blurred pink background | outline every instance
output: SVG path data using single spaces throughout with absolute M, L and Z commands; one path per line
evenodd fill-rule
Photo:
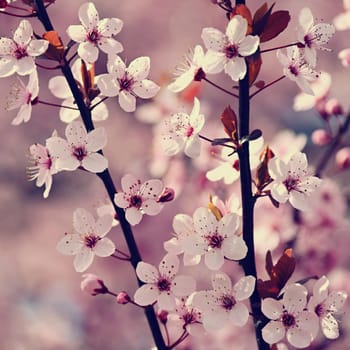
M 10 124 L 16 113 L 1 109 L 0 136 L 2 152 L 0 160 L 0 226 L 1 234 L 0 257 L 0 348 L 6 350 L 74 350 L 151 349 L 152 341 L 143 313 L 133 306 L 120 306 L 109 296 L 91 297 L 80 291 L 81 276 L 74 271 L 71 257 L 62 256 L 56 250 L 56 245 L 64 232 L 72 230 L 72 212 L 81 206 L 93 212 L 106 195 L 102 185 L 96 176 L 81 171 L 61 173 L 54 177 L 53 187 L 47 201 L 42 198 L 43 189 L 26 180 L 29 146 L 35 142 L 44 143 L 55 128 L 63 136 L 65 125 L 58 119 L 58 109 L 38 105 L 34 107 L 31 122 L 15 127 Z M 227 26 L 224 12 L 207 0 L 179 0 L 175 1 L 153 0 L 106 1 L 96 0 L 95 4 L 101 17 L 118 17 L 124 21 L 124 26 L 117 38 L 125 46 L 121 57 L 129 62 L 136 57 L 145 55 L 151 58 L 151 79 L 160 82 L 166 74 L 170 76 L 188 49 L 202 43 L 200 36 L 202 28 L 212 26 L 222 30 Z M 147 166 L 152 156 L 152 127 L 137 120 L 133 114 L 127 114 L 120 109 L 116 99 L 108 100 L 109 119 L 99 124 L 107 128 L 108 144 L 105 151 L 115 183 L 119 187 L 121 176 L 128 172 L 136 174 L 145 180 L 151 177 Z M 294 96 L 299 92 L 295 84 L 286 79 L 254 98 L 251 112 L 253 128 L 262 128 L 265 140 L 270 140 L 279 129 L 288 128 L 308 135 L 321 124 L 315 111 L 297 113 L 292 110 Z M 183 191 L 174 202 L 167 204 L 160 215 L 154 218 L 146 217 L 134 230 L 144 260 L 157 265 L 164 253 L 163 242 L 171 237 L 173 216 L 178 213 L 192 214 L 196 207 L 206 205 L 210 189 L 202 189 L 195 183 L 199 178 L 185 174 Z M 345 110 L 349 110 L 349 85 L 350 71 L 343 68 L 337 56 L 340 50 L 350 46 L 349 31 L 337 33 L 330 43 L 331 53 L 321 52 L 317 69 L 331 72 L 333 80 L 331 94 L 339 99 Z M 309 6 L 317 19 L 329 22 L 343 10 L 342 1 L 306 0 L 302 1 L 278 1 L 274 9 L 288 9 L 292 17 L 289 28 L 276 39 L 263 46 L 267 48 L 295 41 L 298 13 L 302 7 Z M 97 259 L 88 271 L 100 275 L 113 291 L 127 290 L 132 296 L 136 286 L 134 272 L 129 264 L 111 259 Z M 68 40 L 65 30 L 69 24 L 78 24 L 78 10 L 83 1 L 57 0 L 48 10 L 55 28 L 66 44 Z M 204 85 L 200 99 L 207 112 L 206 119 L 218 125 L 218 117 L 227 103 L 237 108 L 237 103 L 208 85 Z M 263 55 L 264 63 L 260 77 L 268 82 L 283 74 L 273 52 Z M 41 99 L 61 103 L 50 94 L 47 86 L 48 79 L 59 72 L 39 70 Z M 12 37 L 12 33 L 17 27 L 19 19 L 0 14 L 0 36 Z M 327 349 L 345 349 L 350 344 L 349 312 L 343 316 L 343 324 L 348 330 L 339 341 L 331 344 Z M 201 343 L 198 339 L 190 349 L 228 349 L 223 336 L 220 341 Z M 1 101 L 4 106 L 10 85 L 16 81 L 17 76 L 0 79 Z M 235 330 L 236 337 L 231 348 L 238 349 L 254 349 L 254 342 L 246 344 L 246 338 L 241 339 Z M 348 174 L 336 177 L 345 196 L 350 194 Z M 315 163 L 321 152 L 309 143 L 307 147 L 310 164 Z M 346 245 L 338 245 L 338 256 L 347 255 L 348 231 L 338 240 Z M 123 250 L 125 246 L 118 226 L 109 235 Z M 105 72 L 106 55 L 102 53 L 96 69 L 97 74 Z M 347 271 L 349 258 L 342 258 L 334 268 L 338 271 Z M 229 88 L 230 80 L 221 76 L 213 76 L 213 80 Z M 41 34 L 44 30 L 35 19 L 31 19 L 35 32 Z M 260 6 L 261 2 L 250 0 L 247 5 L 254 11 Z M 206 133 L 211 136 L 223 137 L 223 133 L 213 134 L 207 125 Z M 339 285 L 343 288 L 345 275 L 341 273 Z M 150 102 L 138 100 L 138 105 Z

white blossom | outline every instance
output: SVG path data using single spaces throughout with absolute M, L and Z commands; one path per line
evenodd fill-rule
M 339 14 L 334 18 L 333 23 L 335 27 L 338 31 L 341 31 L 350 29 L 350 0 L 343 0 L 343 4 L 344 8 L 345 11 Z
M 162 122 L 163 126 L 161 144 L 166 155 L 171 156 L 177 154 L 183 149 L 185 154 L 191 158 L 195 158 L 199 156 L 201 147 L 200 139 L 198 135 L 204 126 L 205 120 L 204 115 L 200 113 L 200 105 L 199 100 L 195 97 L 193 108 L 190 114 L 183 112 L 176 113 Z
M 123 46 L 119 42 L 112 38 L 112 36 L 117 34 L 122 30 L 123 22 L 117 18 L 107 18 L 100 20 L 99 15 L 94 4 L 92 2 L 88 2 L 81 5 L 78 13 L 81 25 L 70 25 L 67 29 L 67 33 L 72 40 L 79 43 L 78 50 L 78 55 L 88 63 L 94 63 L 98 58 L 99 53 L 98 48 L 99 48 L 104 52 L 110 55 L 119 53 L 123 50 Z
M 146 99 L 154 97 L 160 89 L 160 87 L 152 81 L 145 78 L 148 76 L 150 68 L 150 57 L 138 57 L 131 62 L 127 69 L 125 64 L 120 57 L 115 55 L 110 57 L 108 61 L 107 68 L 108 74 L 104 74 L 100 75 L 97 84 L 102 94 L 109 97 L 118 96 L 120 107 L 127 112 L 133 112 L 136 108 L 136 97 L 140 97 Z
M 259 36 L 246 35 L 248 26 L 247 20 L 240 15 L 236 15 L 229 21 L 225 34 L 214 28 L 204 28 L 202 32 L 202 38 L 206 47 L 208 50 L 206 58 L 206 62 L 205 71 L 209 73 L 218 73 L 223 70 L 230 76 L 232 80 L 237 81 L 244 78 L 247 70 L 244 57 L 252 55 L 258 49 L 259 43 Z
M 2 37 L 0 39 L 0 77 L 6 77 L 16 73 L 20 75 L 27 75 L 31 73 L 36 69 L 34 58 L 44 53 L 48 49 L 49 42 L 45 40 L 38 40 L 33 38 L 33 30 L 30 22 L 26 20 L 22 20 L 14 33 L 13 39 Z
M 179 268 L 179 260 L 176 255 L 166 254 L 159 265 L 159 270 L 153 265 L 143 262 L 139 262 L 136 269 L 136 274 L 141 281 L 146 283 L 135 292 L 134 299 L 137 304 L 144 306 L 157 302 L 159 308 L 163 310 L 173 310 L 175 307 L 175 297 L 178 296 L 178 297 L 190 295 L 195 289 L 196 282 L 194 278 L 190 276 L 180 275 L 176 276 Z
M 141 221 L 143 214 L 151 215 L 152 216 L 156 215 L 161 211 L 163 204 L 158 202 L 157 200 L 163 189 L 163 182 L 157 179 L 152 179 L 142 183 L 141 180 L 130 174 L 126 174 L 121 181 L 122 192 L 116 193 L 114 199 L 115 204 L 121 208 L 125 208 L 125 216 L 128 222 L 132 225 L 136 225 Z
M 74 210 L 73 219 L 73 226 L 76 232 L 72 233 L 66 233 L 64 237 L 58 243 L 57 248 L 60 253 L 67 255 L 75 255 L 74 263 L 74 267 L 77 272 L 84 272 L 92 263 L 95 255 L 102 257 L 106 257 L 112 255 L 115 250 L 115 245 L 110 239 L 105 237 L 112 227 L 113 216 L 107 214 L 95 221 L 92 215 L 86 210 L 82 208 Z

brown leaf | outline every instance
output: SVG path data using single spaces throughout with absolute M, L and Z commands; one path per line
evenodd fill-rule
M 266 146 L 262 152 L 260 156 L 260 160 L 261 162 L 258 166 L 256 172 L 256 186 L 259 192 L 260 191 L 269 183 L 269 182 L 271 178 L 268 171 L 268 164 L 270 160 L 270 159 L 274 157 L 274 153 L 272 151 L 269 147 L 270 146 Z
M 238 142 L 237 123 L 237 117 L 235 113 L 230 106 L 227 106 L 222 114 L 220 118 L 223 125 L 224 125 L 224 129 L 226 133 L 230 138 L 233 142 L 235 144 L 239 143 Z
M 249 9 L 246 5 L 242 4 L 239 4 L 235 6 L 231 12 L 230 16 L 231 20 L 235 15 L 240 15 L 247 20 L 248 24 L 247 32 L 246 35 L 248 35 L 252 33 L 253 27 L 253 21 L 251 13 Z
M 259 50 L 252 55 L 246 58 L 248 67 L 249 77 L 249 84 L 250 86 L 254 83 L 257 78 L 261 68 L 262 64 L 262 59 Z
M 276 37 L 286 29 L 290 20 L 290 15 L 288 11 L 284 10 L 280 10 L 273 13 L 269 16 L 267 23 L 264 30 L 260 36 L 260 42 L 265 42 L 270 40 Z
M 48 58 L 59 61 L 64 57 L 64 47 L 61 39 L 56 31 L 48 31 L 43 34 L 43 39 L 47 40 L 49 42 L 49 46 L 45 54 Z
M 223 216 L 223 215 L 218 207 L 216 207 L 212 201 L 212 196 L 210 195 L 209 199 L 208 208 L 214 215 L 217 221 L 220 221 Z
M 268 20 L 269 19 L 273 8 L 275 4 L 273 3 L 268 9 L 267 3 L 265 3 L 258 9 L 254 15 L 253 22 L 253 32 L 252 34 L 260 36 L 263 32 L 267 24 Z

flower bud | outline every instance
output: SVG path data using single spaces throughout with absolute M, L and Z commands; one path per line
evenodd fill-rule
M 95 296 L 99 294 L 105 294 L 109 292 L 103 281 L 97 276 L 93 274 L 89 273 L 87 274 L 83 274 L 83 279 L 81 283 L 81 290 L 93 296 Z
M 173 200 L 175 196 L 175 191 L 171 188 L 165 187 L 163 191 L 160 195 L 157 201 L 160 203 L 162 203 L 169 202 Z
M 311 137 L 312 141 L 315 145 L 322 146 L 326 145 L 330 143 L 332 139 L 332 137 L 326 130 L 322 129 L 318 129 L 313 132 Z
M 131 299 L 130 299 L 129 295 L 126 292 L 122 291 L 124 292 L 120 292 L 117 296 L 117 303 L 120 304 L 124 305 L 129 303 Z
M 323 120 L 324 118 L 327 122 L 330 116 L 330 115 L 327 111 L 325 107 L 326 105 L 326 103 L 324 99 L 320 99 L 322 100 L 317 101 L 315 107 L 317 111 Z
M 337 152 L 335 158 L 336 164 L 339 169 L 342 170 L 348 169 L 350 166 L 350 147 L 344 147 Z
M 166 324 L 168 315 L 168 312 L 164 310 L 158 310 L 157 315 L 158 318 L 162 324 Z
M 326 112 L 330 115 L 343 115 L 344 113 L 342 106 L 341 106 L 339 101 L 335 98 L 332 98 L 326 102 L 325 107 Z

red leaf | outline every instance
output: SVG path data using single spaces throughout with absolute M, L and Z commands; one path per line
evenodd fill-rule
M 64 47 L 61 39 L 56 31 L 48 31 L 43 34 L 43 38 L 49 42 L 49 46 L 45 54 L 48 58 L 55 60 L 59 60 L 58 61 L 62 59 L 64 55 Z
M 222 114 L 220 118 L 223 125 L 224 125 L 224 129 L 226 133 L 232 140 L 234 144 L 237 144 L 238 140 L 237 127 L 237 117 L 235 113 L 230 106 L 227 106 Z
M 274 6 L 274 2 L 268 9 L 267 3 L 264 3 L 256 12 L 254 15 L 253 22 L 253 33 L 254 35 L 258 35 L 260 36 L 263 32 L 267 24 Z
M 262 64 L 262 60 L 261 55 L 259 51 L 257 51 L 257 52 L 250 56 L 245 60 L 247 60 L 249 76 L 249 85 L 251 86 L 257 78 L 261 68 Z
M 265 42 L 270 40 L 276 37 L 287 28 L 288 24 L 290 20 L 290 16 L 289 12 L 284 10 L 280 10 L 275 12 L 270 15 L 268 19 L 264 30 L 260 36 L 260 42 Z

